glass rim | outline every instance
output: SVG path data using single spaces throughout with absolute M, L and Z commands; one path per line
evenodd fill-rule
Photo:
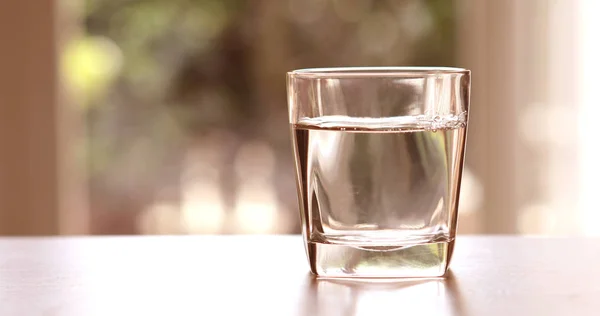
M 287 72 L 288 77 L 313 78 L 328 78 L 333 79 L 337 78 L 358 77 L 416 77 L 421 77 L 433 75 L 442 75 L 469 74 L 471 70 L 455 67 L 431 67 L 396 66 L 392 67 L 337 67 L 315 68 L 310 68 L 298 69 Z

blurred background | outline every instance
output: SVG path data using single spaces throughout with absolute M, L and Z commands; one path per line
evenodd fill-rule
M 596 93 L 600 69 L 599 20 L 591 15 L 600 9 L 600 2 L 591 0 L 201 0 L 5 0 L 0 3 L 0 235 L 107 234 L 187 234 L 300 233 L 287 115 L 285 72 L 295 68 L 345 66 L 457 66 L 471 69 L 473 78 L 466 165 L 461 195 L 459 233 L 574 235 L 600 235 L 600 209 L 599 204 L 600 150 L 594 118 L 600 116 Z

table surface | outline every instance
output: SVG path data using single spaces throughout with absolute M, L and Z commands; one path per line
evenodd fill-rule
M 154 237 L 108 237 L 0 238 L 0 315 L 271 315 L 600 315 L 600 239 L 509 237 L 498 236 L 482 237 L 458 237 L 449 278 L 418 281 L 358 282 L 314 279 L 309 273 L 301 238 L 297 236 L 158 236 Z

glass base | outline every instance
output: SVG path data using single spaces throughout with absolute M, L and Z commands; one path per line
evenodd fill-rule
M 443 277 L 447 271 L 454 246 L 454 240 L 448 241 L 423 243 L 399 246 L 365 246 L 312 242 L 307 242 L 307 250 L 310 264 L 311 272 L 319 277 L 344 278 L 420 278 Z

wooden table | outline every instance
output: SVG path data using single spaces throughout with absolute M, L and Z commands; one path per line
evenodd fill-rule
M 600 239 L 563 239 L 508 237 L 460 237 L 457 241 L 451 275 L 445 280 L 386 282 L 375 283 L 317 280 L 309 275 L 303 247 L 299 236 L 222 236 L 164 237 L 9 238 L 0 238 L 0 315 L 111 315 L 467 315 L 600 315 Z

